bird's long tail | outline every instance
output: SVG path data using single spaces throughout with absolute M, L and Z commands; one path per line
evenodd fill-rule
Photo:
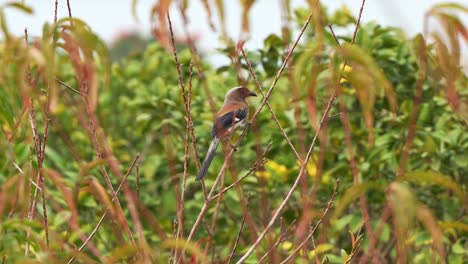
M 220 141 L 221 140 L 217 137 L 214 137 L 210 145 L 206 155 L 205 159 L 202 164 L 199 172 L 196 177 L 196 180 L 201 180 L 206 174 L 211 163 L 213 159 Z

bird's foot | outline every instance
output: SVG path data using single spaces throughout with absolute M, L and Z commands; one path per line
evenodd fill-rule
M 233 149 L 235 151 L 237 151 L 238 150 L 236 146 L 228 139 L 226 139 L 226 144 L 230 146 L 232 150 Z
M 235 145 L 230 142 L 229 143 L 230 147 L 236 152 L 238 149 Z

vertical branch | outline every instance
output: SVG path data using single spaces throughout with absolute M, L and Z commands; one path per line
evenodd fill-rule
M 419 67 L 415 87 L 415 94 L 413 98 L 413 107 L 410 114 L 408 133 L 400 158 L 399 165 L 396 177 L 400 178 L 405 172 L 410 149 L 416 132 L 416 124 L 418 116 L 423 84 L 426 78 L 426 62 L 427 64 L 425 40 L 421 35 L 417 45 L 416 50 L 418 57 L 418 65 Z M 368 255 L 374 256 L 377 240 L 383 229 L 383 225 L 389 218 L 391 214 L 390 204 L 387 203 L 379 220 L 373 237 L 369 240 L 368 252 L 361 257 L 360 263 L 366 263 L 367 261 Z
M 45 153 L 45 147 L 47 139 L 49 118 L 48 116 L 49 98 L 47 94 L 47 102 L 46 107 L 44 112 L 45 118 L 44 130 L 43 134 L 44 136 L 42 141 L 41 138 L 37 133 L 36 121 L 33 101 L 31 97 L 25 99 L 25 108 L 28 109 L 28 115 L 32 131 L 34 144 L 38 166 L 35 189 L 34 195 L 31 206 L 28 213 L 28 219 L 31 220 L 35 217 L 37 201 L 38 191 L 39 189 L 41 192 L 42 205 L 43 213 L 43 220 L 45 231 L 45 235 L 46 245 L 47 249 L 49 245 L 49 234 L 48 225 L 47 210 L 45 196 L 45 189 L 42 170 Z M 31 74 L 31 69 L 28 64 L 27 73 L 27 84 L 32 88 L 34 84 Z M 26 243 L 25 252 L 26 257 L 29 253 L 29 243 Z M 26 28 L 25 30 L 25 42 L 28 46 L 28 33 Z M 27 236 L 28 238 L 30 234 L 28 230 Z
M 183 97 L 187 116 L 188 121 L 190 124 L 191 129 L 191 134 L 194 151 L 195 152 L 197 168 L 199 169 L 200 167 L 200 163 L 198 157 L 198 153 L 196 147 L 196 141 L 193 127 L 193 123 L 192 118 L 190 114 L 189 104 L 187 102 L 187 98 L 185 95 L 185 85 L 182 79 L 181 66 L 179 62 L 175 45 L 174 35 L 173 32 L 172 23 L 169 12 L 167 13 L 167 17 L 170 33 L 171 41 L 173 52 L 173 54 L 176 66 L 176 71 L 177 69 L 179 83 L 182 90 Z M 203 179 L 200 183 L 203 189 L 203 193 L 206 201 L 207 198 L 206 191 L 206 189 Z
M 58 4 L 58 0 L 55 0 L 54 15 L 54 23 L 58 22 L 57 21 L 57 14 Z
M 70 19 L 70 23 L 73 28 L 73 20 L 72 13 L 71 9 L 70 0 L 67 0 L 67 4 L 68 14 Z
M 102 160 L 101 146 L 98 139 L 96 131 L 98 128 L 97 122 L 97 118 L 91 109 L 90 103 L 88 99 L 88 87 L 85 82 L 83 82 L 80 89 L 84 95 L 83 97 L 85 110 L 88 118 L 88 132 L 95 151 L 97 161 L 98 160 Z M 119 200 L 117 197 L 116 192 L 112 185 L 109 175 L 104 165 L 100 164 L 99 168 L 103 176 L 106 183 L 107 187 L 111 193 L 113 201 L 117 207 L 118 219 L 127 233 L 127 237 L 128 236 L 133 245 L 137 246 L 136 245 L 133 235 L 126 219 L 121 205 Z M 119 175 L 120 171 L 118 169 L 114 169 L 114 174 L 116 171 L 116 175 Z M 113 157 L 113 153 L 109 155 L 106 155 L 106 157 Z M 105 138 L 101 141 L 105 144 Z M 129 197 L 127 194 L 127 200 Z
M 177 234 L 178 238 L 183 236 L 183 228 L 184 202 L 186 183 L 187 177 L 187 173 L 189 149 L 189 139 L 191 124 L 189 117 L 187 115 L 186 120 L 186 128 L 184 142 L 184 154 L 183 175 L 182 182 L 181 199 L 180 204 L 178 208 L 179 222 L 179 228 Z M 183 97 L 186 98 L 185 102 L 187 114 L 190 114 L 191 97 L 192 75 L 193 65 L 191 62 L 189 69 L 189 89 L 187 95 L 183 94 Z
M 353 150 L 352 137 L 352 133 L 351 124 L 348 117 L 345 101 L 342 93 L 342 89 L 341 82 L 337 81 L 339 82 L 335 82 L 336 89 L 336 93 L 339 100 L 340 113 L 340 117 L 343 127 L 345 134 L 345 143 L 349 158 L 349 162 L 354 184 L 356 185 L 360 183 L 359 176 L 359 172 L 355 154 Z M 365 195 L 361 193 L 360 198 L 360 208 L 364 219 L 370 219 L 369 211 Z M 355 39 L 357 34 L 362 16 L 363 9 L 365 4 L 365 0 L 362 0 L 361 6 L 355 30 L 354 31 L 352 40 L 351 44 L 354 44 Z M 373 236 L 370 221 L 365 221 L 366 229 L 366 233 L 369 238 Z M 340 45 L 331 25 L 328 25 L 331 31 L 334 38 L 338 45 Z M 342 73 L 347 64 L 347 60 L 343 64 L 341 71 Z M 341 74 L 338 80 L 341 80 L 342 76 Z
M 239 231 L 232 249 L 230 254 L 226 263 L 231 263 L 233 257 L 236 249 L 239 242 L 242 231 L 244 226 L 247 213 L 244 213 L 244 215 L 242 219 Z M 249 208 L 250 200 L 251 197 L 249 192 L 247 196 L 247 203 L 246 205 L 247 209 Z
M 140 176 L 139 169 L 139 165 L 137 162 L 136 167 L 136 192 L 137 198 L 136 196 L 138 203 L 140 200 Z
M 111 208 L 107 207 L 100 219 L 93 230 L 87 238 L 83 243 L 78 249 L 78 252 L 82 251 L 98 231 L 108 213 L 110 212 Z M 140 156 L 139 152 L 134 159 L 127 172 L 121 181 L 116 191 L 116 197 L 120 192 L 125 184 L 128 177 L 131 173 L 137 164 Z M 68 262 L 68 264 L 72 263 L 74 261 L 75 257 L 74 255 Z M 112 201 L 112 203 L 114 199 L 115 199 L 113 196 Z
M 183 25 L 185 33 L 187 37 L 187 42 L 194 64 L 197 69 L 198 76 L 201 83 L 211 110 L 214 115 L 217 111 L 216 106 L 207 82 L 206 76 L 203 69 L 201 59 L 193 40 L 191 35 L 188 30 L 188 19 L 184 10 L 181 5 L 179 9 L 183 21 Z M 196 153 L 197 159 L 196 157 L 198 169 L 199 167 L 198 154 Z M 191 139 L 195 145 L 194 138 Z M 194 151 L 196 152 L 196 147 Z M 192 131 L 193 133 L 193 128 Z
M 419 109 L 420 101 L 422 94 L 422 87 L 424 82 L 426 78 L 426 49 L 424 40 L 422 36 L 418 36 L 416 40 L 417 40 L 417 48 L 418 64 L 419 68 L 416 81 L 415 88 L 415 94 L 413 100 L 413 107 L 411 111 L 410 116 L 406 141 L 401 154 L 398 171 L 397 172 L 397 178 L 400 178 L 405 172 L 410 149 L 415 136 L 416 130 L 416 122 L 418 118 Z

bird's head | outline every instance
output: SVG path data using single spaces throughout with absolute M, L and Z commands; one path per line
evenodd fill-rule
M 245 102 L 245 99 L 248 97 L 253 96 L 257 96 L 257 94 L 251 91 L 248 88 L 241 86 L 237 87 L 235 87 L 229 90 L 226 95 L 225 98 L 225 102 Z

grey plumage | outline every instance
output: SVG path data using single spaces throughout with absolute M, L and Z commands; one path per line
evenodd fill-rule
M 217 137 L 213 137 L 212 141 L 207 152 L 205 159 L 202 164 L 200 168 L 200 170 L 196 177 L 196 180 L 201 180 L 206 174 L 211 163 L 213 159 L 220 141 L 221 140 Z

